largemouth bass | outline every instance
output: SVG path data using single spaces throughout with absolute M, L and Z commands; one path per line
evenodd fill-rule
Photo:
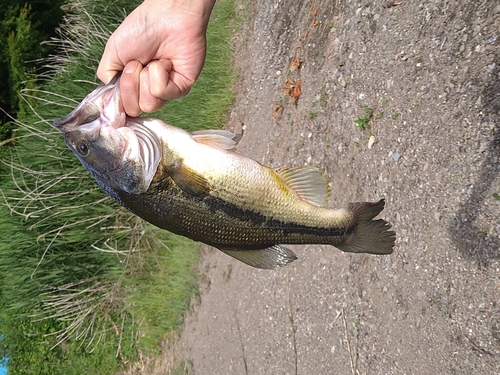
M 384 201 L 351 203 L 338 210 L 324 208 L 330 193 L 327 180 L 315 167 L 308 166 L 293 168 L 273 169 L 233 151 L 235 144 L 232 133 L 224 130 L 210 130 L 190 133 L 155 118 L 133 118 L 126 116 L 120 105 L 119 76 L 106 85 L 101 85 L 89 94 L 69 115 L 55 121 L 54 125 L 61 131 L 68 146 L 107 194 L 135 214 L 156 226 L 210 245 L 247 264 L 259 268 L 273 268 L 283 266 L 297 259 L 294 253 L 280 244 L 330 244 L 343 251 L 356 253 L 391 254 L 396 237 L 389 223 L 381 219 L 374 219 L 384 208 Z

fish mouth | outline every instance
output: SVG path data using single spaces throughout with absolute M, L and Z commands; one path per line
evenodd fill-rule
M 102 84 L 100 85 L 88 95 L 87 95 L 77 107 L 67 115 L 52 122 L 54 126 L 64 132 L 72 130 L 78 127 L 92 122 L 98 119 L 102 115 L 101 110 L 96 102 L 101 104 L 102 109 L 107 106 L 107 101 L 113 100 L 113 97 L 118 94 L 119 97 L 119 79 L 121 75 L 121 71 L 107 84 Z M 115 90 L 111 95 L 107 95 L 111 90 Z
M 98 119 L 101 114 L 99 108 L 93 103 L 88 102 L 84 103 L 82 102 L 77 108 L 67 115 L 61 118 L 54 120 L 53 125 L 62 131 L 67 131 L 71 128 L 75 128 L 82 125 L 89 123 Z

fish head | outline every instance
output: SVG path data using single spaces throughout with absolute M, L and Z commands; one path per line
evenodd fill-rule
M 144 165 L 151 160 L 145 160 L 141 153 L 143 149 L 133 127 L 128 126 L 131 120 L 126 115 L 121 105 L 119 86 L 119 76 L 116 76 L 108 85 L 101 85 L 84 98 L 82 102 L 68 115 L 54 121 L 54 126 L 60 130 L 64 137 L 66 145 L 77 157 L 85 168 L 91 173 L 101 186 L 121 189 L 129 193 L 138 194 L 147 191 L 156 167 Z M 145 171 L 150 171 L 146 175 Z

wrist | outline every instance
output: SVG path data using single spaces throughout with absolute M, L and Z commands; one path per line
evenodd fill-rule
M 143 5 L 149 8 L 155 9 L 163 13 L 172 14 L 184 14 L 190 17 L 195 17 L 204 21 L 205 25 L 207 25 L 216 0 L 144 0 Z

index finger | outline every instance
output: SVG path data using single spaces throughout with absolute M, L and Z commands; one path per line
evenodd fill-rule
M 125 65 L 120 59 L 116 52 L 116 48 L 114 46 L 110 46 L 110 40 L 109 40 L 101 57 L 97 71 L 97 76 L 103 83 L 108 84 L 114 76 L 120 72 L 124 69 Z

